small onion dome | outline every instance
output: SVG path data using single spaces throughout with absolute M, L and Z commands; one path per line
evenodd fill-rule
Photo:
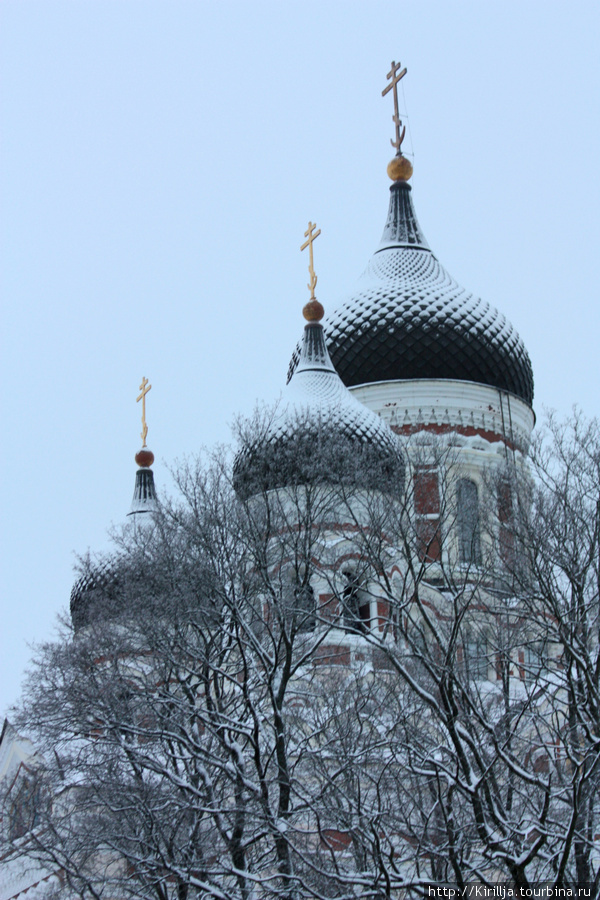
M 75 584 L 71 592 L 70 607 L 72 624 L 76 631 L 98 620 L 111 620 L 122 613 L 125 595 L 125 585 L 131 586 L 133 568 L 120 565 L 115 558 L 106 558 L 88 567 Z M 144 446 L 136 455 L 135 459 L 139 467 L 137 471 L 133 498 L 129 514 L 136 529 L 138 525 L 144 527 L 153 521 L 151 514 L 159 508 L 154 481 L 154 474 L 150 467 L 155 459 L 153 453 Z M 133 576 L 138 582 L 143 580 L 144 572 L 142 567 Z
M 121 556 L 117 555 L 103 558 L 88 565 L 73 587 L 70 600 L 71 619 L 75 631 L 92 624 L 113 621 L 138 609 L 146 610 L 150 601 L 148 587 L 153 571 L 151 558 L 146 552 L 141 555 L 130 554 Z
M 533 399 L 533 372 L 528 354 L 522 340 L 512 325 L 496 308 L 472 295 L 459 285 L 439 262 L 430 249 L 418 223 L 411 198 L 411 187 L 403 180 L 396 180 L 392 186 L 388 217 L 380 244 L 353 292 L 335 312 L 324 328 L 332 362 L 347 387 L 395 380 L 440 379 L 475 382 L 512 393 L 531 406 Z M 298 364 L 301 351 L 298 347 L 290 365 L 289 378 Z
M 354 484 L 370 488 L 402 491 L 404 468 L 398 440 L 381 418 L 356 400 L 346 388 L 332 365 L 326 346 L 322 327 L 310 309 L 298 364 L 273 415 L 257 435 L 253 435 L 239 451 L 234 464 L 234 484 L 240 496 L 249 496 L 268 490 L 293 485 L 319 482 Z
M 75 631 L 90 624 L 95 620 L 102 618 L 108 619 L 114 617 L 121 608 L 121 590 L 120 581 L 115 568 L 111 560 L 106 559 L 88 568 L 75 583 L 71 592 L 70 603 L 71 620 Z

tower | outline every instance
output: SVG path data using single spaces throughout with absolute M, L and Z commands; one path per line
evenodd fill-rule
M 75 631 L 88 624 L 99 615 L 108 615 L 119 610 L 121 591 L 115 561 L 109 557 L 89 565 L 77 580 L 72 589 L 70 600 L 70 609 L 73 626 Z M 154 474 L 151 468 L 154 461 L 154 455 L 147 445 L 148 426 L 146 420 L 146 396 L 152 386 L 144 376 L 139 387 L 140 392 L 135 402 L 142 402 L 142 446 L 135 456 L 137 467 L 133 496 L 126 522 L 132 527 L 134 534 L 140 535 L 151 530 L 153 515 L 158 509 L 158 500 L 155 487 Z
M 446 562 L 477 563 L 482 551 L 476 523 L 489 469 L 521 463 L 526 454 L 535 420 L 533 409 L 533 374 L 529 355 L 517 331 L 501 312 L 461 287 L 441 264 L 427 242 L 415 213 L 410 182 L 414 167 L 401 152 L 405 131 L 399 116 L 397 84 L 407 71 L 393 61 L 383 95 L 393 92 L 396 154 L 386 169 L 392 181 L 388 212 L 381 240 L 354 288 L 324 324 L 324 333 L 334 367 L 354 397 L 378 415 L 404 440 L 413 469 L 409 479 L 414 493 L 414 514 L 422 531 L 423 554 L 436 561 L 446 555 Z M 453 445 L 454 483 L 452 488 L 458 528 L 443 534 L 438 520 L 442 487 L 438 462 L 422 448 L 435 445 L 437 435 Z M 299 356 L 295 350 L 288 375 L 293 374 Z M 410 447 L 420 447 L 418 458 Z

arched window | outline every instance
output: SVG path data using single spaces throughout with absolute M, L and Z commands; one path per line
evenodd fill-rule
M 295 608 L 296 621 L 298 631 L 313 631 L 316 623 L 314 590 L 310 584 L 305 584 L 297 585 L 294 590 Z
M 16 790 L 9 800 L 8 811 L 8 828 L 9 838 L 12 842 L 23 836 L 34 829 L 38 822 L 41 800 L 41 787 L 39 778 L 31 774 L 20 778 Z
M 345 629 L 352 632 L 367 633 L 369 629 L 370 619 L 370 601 L 368 597 L 364 598 L 361 591 L 357 574 L 351 571 L 345 571 L 343 574 L 346 585 L 343 591 L 343 620 Z
M 505 565 L 510 568 L 514 565 L 515 557 L 515 539 L 513 517 L 513 507 L 511 485 L 506 481 L 501 481 L 498 487 L 498 504 L 499 546 L 500 558 Z
M 461 479 L 458 483 L 458 509 L 457 514 L 459 549 L 459 559 L 461 563 L 480 565 L 481 561 L 481 552 L 479 526 L 479 506 L 477 485 L 471 479 Z

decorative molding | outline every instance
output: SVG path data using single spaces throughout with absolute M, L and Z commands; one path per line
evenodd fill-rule
M 422 430 L 429 430 L 439 433 L 455 431 L 467 437 L 478 435 L 489 443 L 499 441 L 526 454 L 535 422 L 535 415 L 531 407 L 513 394 L 474 382 L 439 379 L 419 380 L 411 379 L 360 385 L 350 388 L 351 393 L 367 407 L 378 414 L 396 431 L 402 434 Z

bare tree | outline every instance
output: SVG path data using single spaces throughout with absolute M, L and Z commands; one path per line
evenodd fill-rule
M 225 453 L 178 471 L 178 500 L 164 506 L 149 531 L 124 530 L 101 578 L 97 562 L 89 565 L 87 589 L 80 594 L 75 630 L 66 622 L 60 639 L 39 649 L 17 720 L 43 754 L 44 803 L 25 843 L 4 840 L 3 854 L 28 853 L 60 867 L 75 896 L 244 900 L 262 898 L 395 897 L 401 888 L 423 895 L 430 882 L 508 882 L 522 889 L 544 879 L 560 886 L 597 883 L 598 683 L 598 555 L 600 438 L 597 425 L 578 419 L 564 432 L 551 419 L 547 435 L 533 446 L 531 469 L 513 460 L 494 468 L 476 506 L 468 475 L 452 442 L 415 440 L 403 491 L 393 479 L 367 484 L 351 447 L 336 446 L 331 460 L 311 469 L 309 446 L 299 477 L 276 490 L 239 491 Z M 351 457 L 352 478 L 341 464 Z

